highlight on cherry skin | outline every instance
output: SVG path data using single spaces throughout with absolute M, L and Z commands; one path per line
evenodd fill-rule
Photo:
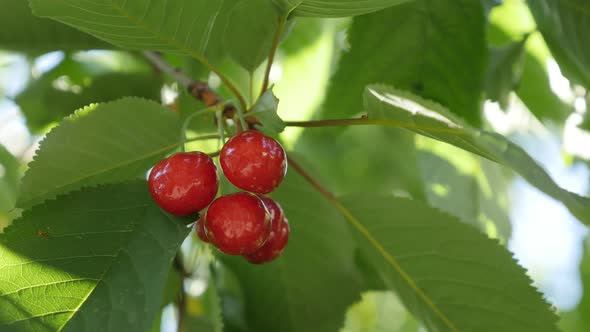
M 288 221 L 285 217 L 283 210 L 277 202 L 270 198 L 265 196 L 259 196 L 262 200 L 270 214 L 272 221 L 271 231 L 267 240 L 261 248 L 250 254 L 244 255 L 245 258 L 250 262 L 256 264 L 266 263 L 272 261 L 281 255 L 286 246 L 287 245 L 290 233 L 290 227 Z
M 271 137 L 266 136 L 260 132 L 252 130 L 248 130 L 240 133 L 231 138 L 223 147 L 220 154 L 220 163 L 224 174 L 231 183 L 242 190 L 260 194 L 265 194 L 271 192 L 278 187 L 285 177 L 287 169 L 287 161 L 286 154 L 281 144 Z
M 217 169 L 212 159 L 207 154 L 200 152 L 175 153 L 169 157 L 158 162 L 153 168 L 149 176 L 148 185 L 150 193 L 156 203 L 163 209 L 171 214 L 179 216 L 186 216 L 199 211 L 208 206 L 213 200 L 217 193 L 219 185 L 219 179 Z
M 231 255 L 244 255 L 253 253 L 263 245 L 267 240 L 271 232 L 271 216 L 261 199 L 253 194 L 245 192 L 240 192 L 219 197 L 210 205 L 205 215 L 205 221 L 204 226 L 206 237 L 209 241 L 223 253 Z

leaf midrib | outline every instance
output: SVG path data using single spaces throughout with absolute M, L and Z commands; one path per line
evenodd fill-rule
M 150 157 L 156 155 L 163 153 L 174 148 L 180 144 L 178 143 L 174 143 L 162 148 L 140 156 L 133 159 L 130 159 L 111 166 L 100 169 L 96 171 L 74 179 L 61 185 L 52 188 L 39 193 L 28 199 L 19 203 L 20 206 L 27 206 L 42 197 L 52 192 L 58 192 L 58 191 L 81 181 L 87 180 L 96 176 L 128 165 L 133 163 Z
M 403 269 L 399 263 L 384 247 L 362 223 L 359 219 L 354 216 L 351 211 L 344 206 L 338 199 L 333 197 L 328 200 L 346 217 L 346 218 L 370 243 L 396 271 L 404 281 L 434 313 L 452 332 L 459 332 L 459 330 L 456 326 L 441 310 L 427 294 L 421 289 L 407 272 Z

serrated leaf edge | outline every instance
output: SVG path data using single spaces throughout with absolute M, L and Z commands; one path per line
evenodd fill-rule
M 416 284 L 411 276 L 403 269 L 399 263 L 381 244 L 371 233 L 357 217 L 353 215 L 351 211 L 337 198 L 329 199 L 341 212 L 348 220 L 371 244 L 396 271 L 401 277 L 415 292 L 422 300 L 449 329 L 454 332 L 460 332 L 454 323 L 444 314 L 427 294 Z M 538 289 L 533 286 L 533 282 L 528 275 L 524 273 L 525 279 L 528 282 L 528 286 L 533 288 L 536 294 L 538 294 L 544 304 L 549 308 L 550 306 Z M 451 220 L 454 220 L 459 223 L 461 219 L 435 207 L 428 205 L 430 209 L 447 217 Z M 414 200 L 406 198 L 391 196 L 383 196 L 390 197 L 395 199 L 413 202 Z M 494 244 L 501 246 L 498 240 L 485 237 L 486 241 L 489 241 Z M 554 318 L 554 328 L 556 325 L 558 318 L 553 311 L 549 310 Z M 516 264 L 520 266 L 512 253 L 510 253 L 512 258 Z
M 111 104 L 131 100 L 148 103 L 161 106 L 160 104 L 148 99 L 137 97 L 124 97 L 109 102 L 101 103 L 93 103 L 75 110 L 72 114 L 64 118 L 59 125 L 51 129 L 39 144 L 39 146 L 27 168 L 30 169 L 38 163 L 37 158 L 37 152 L 42 150 L 47 140 L 52 136 L 53 132 L 59 128 L 67 127 L 75 123 L 75 120 L 91 115 L 97 108 Z M 152 155 L 156 155 L 172 149 L 181 143 L 178 142 L 132 160 L 120 163 L 111 168 L 99 170 L 76 179 L 66 184 L 52 188 L 55 190 L 66 188 L 74 183 L 87 179 L 108 171 L 119 168 Z M 20 196 L 22 192 L 19 195 L 16 206 L 27 209 L 34 205 L 38 205 L 46 201 L 60 195 L 51 195 L 39 201 L 39 197 L 50 192 L 46 192 L 31 197 L 27 201 L 23 201 Z M 74 192 L 81 188 L 91 188 L 96 186 L 88 185 L 84 185 L 79 188 L 75 188 L 67 192 Z M 20 182 L 22 188 L 23 182 L 29 170 L 27 170 Z

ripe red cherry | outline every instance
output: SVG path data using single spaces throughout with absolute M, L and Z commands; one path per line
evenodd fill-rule
M 271 220 L 270 215 L 261 200 L 256 196 L 252 194 L 243 192 L 223 196 L 218 198 L 211 204 L 206 213 L 204 226 L 207 237 L 211 243 L 215 245 L 219 250 L 227 254 L 234 255 L 241 255 L 251 253 L 261 247 L 268 238 L 271 230 Z
M 281 145 L 277 141 L 270 137 L 266 136 L 259 132 L 250 130 L 251 131 L 245 131 L 231 138 L 224 146 L 221 151 L 220 158 L 220 163 L 224 173 L 228 180 L 237 187 L 244 190 L 256 193 L 264 194 L 273 191 L 282 181 L 286 173 L 287 167 L 286 155 Z
M 208 206 L 215 197 L 218 189 L 219 182 L 217 170 L 215 164 L 209 156 L 200 152 L 190 152 L 188 153 L 177 153 L 157 163 L 152 170 L 149 177 L 148 184 L 151 195 L 157 204 L 163 209 L 172 214 L 180 216 L 185 216 L 199 211 Z
M 195 230 L 197 235 L 201 241 L 208 243 L 209 241 L 205 232 L 203 219 L 201 217 L 195 224 Z
M 272 217 L 272 223 L 271 232 L 268 239 L 262 247 L 250 254 L 244 256 L 250 263 L 260 264 L 272 261 L 273 260 L 280 256 L 287 244 L 290 232 L 290 229 L 288 221 L 285 217 L 281 208 L 280 205 L 270 198 L 266 197 L 260 197 L 269 211 Z

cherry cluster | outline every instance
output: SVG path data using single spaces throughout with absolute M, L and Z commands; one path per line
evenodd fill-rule
M 258 264 L 272 261 L 280 255 L 286 246 L 290 232 L 289 224 L 280 205 L 270 197 L 264 196 L 277 188 L 285 177 L 287 168 L 287 161 L 285 151 L 277 141 L 257 131 L 249 130 L 235 135 L 222 148 L 219 159 L 224 175 L 235 186 L 246 191 L 222 196 L 215 199 L 218 191 L 219 181 L 217 169 L 211 157 L 201 152 L 177 153 L 157 163 L 151 171 L 148 182 L 150 193 L 157 204 L 169 213 L 180 216 L 186 216 L 208 208 L 195 225 L 196 232 L 201 240 L 211 243 L 224 253 L 231 255 L 241 255 L 251 262 Z

